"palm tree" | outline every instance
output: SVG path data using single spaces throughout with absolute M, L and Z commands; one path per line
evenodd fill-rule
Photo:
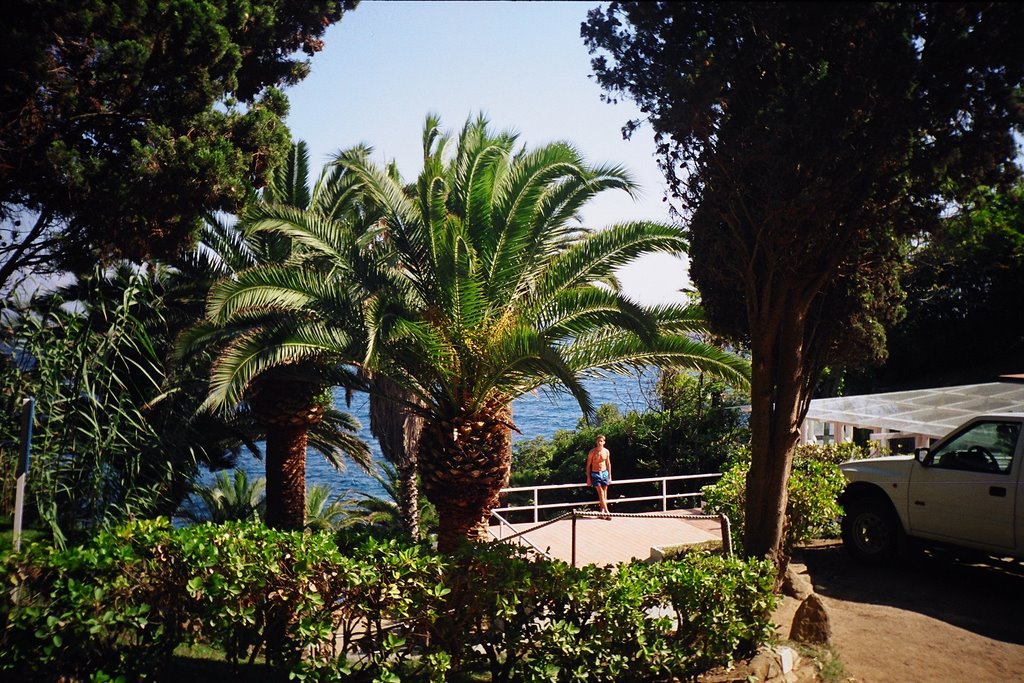
M 198 266 L 219 267 L 223 277 L 210 288 L 205 319 L 178 338 L 179 356 L 213 351 L 210 390 L 204 408 L 251 416 L 262 428 L 266 443 L 266 523 L 273 528 L 302 529 L 305 524 L 305 462 L 307 448 L 311 446 L 328 456 L 336 467 L 342 466 L 342 453 L 368 470 L 372 461 L 367 445 L 357 437 L 358 423 L 347 414 L 334 409 L 331 386 L 346 386 L 355 381 L 351 369 L 345 366 L 350 337 L 344 326 L 320 327 L 299 311 L 260 306 L 258 301 L 245 301 L 234 315 L 220 315 L 218 293 L 239 283 L 251 283 L 253 272 L 273 272 L 286 278 L 306 247 L 290 238 L 270 233 L 246 234 L 244 216 L 240 232 L 212 222 L 207 247 L 197 251 Z M 323 188 L 344 178 L 322 176 L 311 193 L 307 185 L 308 159 L 305 143 L 295 143 L 287 164 L 276 172 L 254 214 L 273 206 L 276 212 L 314 212 Z M 311 271 L 300 274 L 300 278 L 319 277 Z
M 415 184 L 405 187 L 392 168 L 379 168 L 364 155 L 342 154 L 334 163 L 361 192 L 361 231 L 353 231 L 353 224 L 306 214 L 269 212 L 251 225 L 305 243 L 318 262 L 331 261 L 333 281 L 303 281 L 301 267 L 284 278 L 268 271 L 222 297 L 231 309 L 259 295 L 275 306 L 317 315 L 322 325 L 334 325 L 329 310 L 350 311 L 354 295 L 364 322 L 360 367 L 388 378 L 409 393 L 403 406 L 425 419 L 416 450 L 424 491 L 439 513 L 438 548 L 450 551 L 462 538 L 482 539 L 499 491 L 507 482 L 511 460 L 512 399 L 540 387 L 556 385 L 573 394 L 586 414 L 592 413 L 591 400 L 580 379 L 585 373 L 626 372 L 651 363 L 695 368 L 743 384 L 749 372 L 745 361 L 688 336 L 704 327 L 698 310 L 676 306 L 642 307 L 619 291 L 614 270 L 641 255 L 656 252 L 680 253 L 687 244 L 678 228 L 649 222 L 630 222 L 594 232 L 575 221 L 581 205 L 607 188 L 633 192 L 634 184 L 620 167 L 588 166 L 570 145 L 558 142 L 533 151 L 516 150 L 516 134 L 492 134 L 483 118 L 468 121 L 456 140 L 441 133 L 437 118 L 428 117 L 423 137 L 424 167 Z M 295 286 L 285 291 L 285 279 Z
M 227 471 L 221 471 L 216 475 L 214 483 L 209 486 L 197 486 L 194 491 L 199 505 L 184 506 L 178 516 L 192 522 L 208 521 L 219 524 L 229 521 L 259 520 L 263 518 L 265 507 L 265 480 L 261 478 L 250 481 L 244 469 L 236 468 L 230 476 Z
M 330 487 L 324 484 L 315 484 L 308 489 L 306 500 L 306 529 L 313 531 L 334 531 L 357 524 L 361 521 L 360 512 L 352 502 L 339 496 L 332 497 Z

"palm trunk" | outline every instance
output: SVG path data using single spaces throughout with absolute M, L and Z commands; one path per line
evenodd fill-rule
M 412 539 L 417 540 L 421 538 L 419 503 L 419 493 L 417 463 L 415 456 L 408 458 L 397 466 L 397 471 L 399 478 L 399 499 L 398 503 L 401 511 L 403 528 Z
M 309 427 L 322 420 L 324 408 L 314 399 L 320 388 L 307 383 L 278 378 L 267 378 L 256 387 L 250 400 L 254 416 L 266 428 L 266 523 L 269 527 L 285 530 L 302 530 L 305 526 L 305 469 Z
M 412 413 L 404 403 L 414 400 L 412 394 L 385 376 L 376 376 L 371 379 L 378 391 L 370 394 L 370 431 L 378 440 L 382 453 L 387 460 L 395 465 L 399 478 L 399 505 L 402 517 L 403 526 L 412 539 L 420 539 L 419 516 L 419 489 L 417 479 L 417 465 L 416 448 L 423 426 L 423 418 Z
M 266 467 L 266 525 L 272 528 L 286 530 L 302 530 L 305 525 L 305 466 L 308 435 L 308 426 L 304 424 L 274 425 L 267 430 L 265 463 Z
M 511 464 L 511 447 L 510 410 L 508 406 L 491 404 L 474 414 L 464 414 L 447 421 L 428 424 L 424 428 L 419 445 L 419 462 L 425 494 L 437 509 L 439 517 L 438 548 L 440 552 L 452 552 L 462 540 L 479 541 L 487 540 L 490 510 L 498 505 L 500 489 L 507 485 Z

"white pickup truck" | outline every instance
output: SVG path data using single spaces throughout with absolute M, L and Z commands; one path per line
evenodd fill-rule
M 891 560 L 906 538 L 970 548 L 991 555 L 1024 558 L 1024 441 L 1021 437 L 1024 413 L 980 415 L 956 429 L 931 447 L 918 449 L 915 454 L 850 461 L 839 466 L 849 482 L 840 499 L 845 512 L 842 524 L 842 538 L 845 547 L 857 558 L 870 561 Z

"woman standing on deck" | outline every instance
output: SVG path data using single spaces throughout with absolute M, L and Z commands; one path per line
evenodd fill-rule
M 605 447 L 606 437 L 599 434 L 596 438 L 596 445 L 588 453 L 586 464 L 587 480 L 597 490 L 601 513 L 605 515 L 609 514 L 607 503 L 607 489 L 611 479 L 610 453 Z M 608 515 L 605 519 L 612 519 Z

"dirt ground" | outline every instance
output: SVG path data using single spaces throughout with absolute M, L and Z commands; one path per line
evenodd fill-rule
M 854 564 L 837 542 L 798 550 L 793 557 L 796 569 L 805 568 L 817 594 L 823 598 L 832 628 L 832 647 L 842 665 L 842 674 L 830 680 L 854 683 L 1004 683 L 1024 680 L 1024 563 L 996 562 L 957 558 L 945 553 L 917 550 L 907 559 L 890 566 L 876 567 Z M 791 604 L 780 606 L 780 623 L 795 609 L 795 601 L 788 599 Z

